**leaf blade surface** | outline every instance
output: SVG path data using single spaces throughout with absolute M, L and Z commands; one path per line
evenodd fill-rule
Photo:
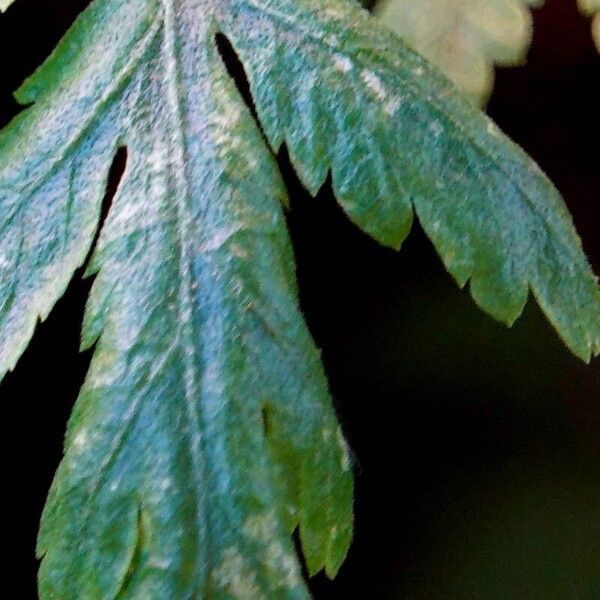
M 600 352 L 600 299 L 597 281 L 585 257 L 571 219 L 557 190 L 534 162 L 486 116 L 466 103 L 437 71 L 352 3 L 330 2 L 318 10 L 304 2 L 288 2 L 275 11 L 270 3 L 248 0 L 242 3 L 250 8 L 243 21 L 234 22 L 226 32 L 246 67 L 261 123 L 274 149 L 286 142 L 293 163 L 307 188 L 314 191 L 324 182 L 329 166 L 338 199 L 353 221 L 383 244 L 398 248 L 411 226 L 412 206 L 450 273 L 461 286 L 470 281 L 471 295 L 482 308 L 501 321 L 511 325 L 521 312 L 530 290 L 571 351 L 586 360 Z M 317 84 L 324 77 L 332 83 L 333 91 Z M 255 36 L 243 35 L 243 31 L 268 31 Z
M 533 162 L 499 133 L 490 121 L 465 102 L 437 72 L 351 2 L 328 0 L 317 7 L 305 0 L 95 0 L 49 59 L 20 89 L 19 100 L 33 103 L 0 135 L 0 245 L 4 259 L 0 273 L 0 375 L 14 366 L 40 316 L 46 315 L 86 255 L 97 227 L 105 175 L 117 147 L 127 147 L 127 166 L 87 271 L 96 275 L 83 326 L 83 347 L 96 346 L 91 366 L 69 425 L 64 454 L 44 514 L 38 543 L 41 598 L 307 598 L 289 534 L 298 526 L 308 570 L 335 575 L 348 549 L 352 527 L 352 478 L 347 447 L 335 418 L 319 356 L 299 312 L 292 251 L 282 214 L 287 195 L 269 148 L 226 71 L 215 45 L 216 33 L 226 34 L 247 70 L 260 123 L 273 151 L 284 142 L 305 185 L 315 193 L 331 171 L 336 196 L 352 220 L 383 244 L 398 248 L 410 229 L 414 210 L 458 283 L 471 280 L 471 292 L 482 308 L 508 323 L 518 316 L 530 287 L 572 350 L 584 358 L 599 351 L 598 289 L 561 198 Z M 21 210 L 28 216 L 29 230 L 13 216 Z

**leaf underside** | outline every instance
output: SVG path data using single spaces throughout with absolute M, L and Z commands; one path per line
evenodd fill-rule
M 41 599 L 308 598 L 290 536 L 297 527 L 308 570 L 335 575 L 347 551 L 352 531 L 352 477 L 347 447 L 335 417 L 319 356 L 299 312 L 292 251 L 282 215 L 287 195 L 272 154 L 284 143 L 306 188 L 315 194 L 331 172 L 335 194 L 350 219 L 381 243 L 397 249 L 408 233 L 415 212 L 451 274 L 489 314 L 509 324 L 521 313 L 530 289 L 572 352 L 586 360 L 600 351 L 600 293 L 562 199 L 536 165 L 419 56 L 352 2 L 333 0 L 98 0 L 81 16 L 47 62 L 16 94 L 20 103 L 33 103 L 0 136 L 0 376 L 15 365 L 39 319 L 44 319 L 88 253 L 97 228 L 107 173 L 117 148 L 127 147 L 127 166 L 87 270 L 96 276 L 83 325 L 83 348 L 95 347 L 91 367 L 70 421 L 61 463 L 44 512 L 38 544 Z M 229 76 L 214 44 L 217 32 L 226 35 L 246 69 L 263 136 Z
M 542 6 L 544 0 L 384 0 L 376 5 L 376 13 L 380 19 L 408 42 L 411 46 L 436 65 L 470 97 L 478 104 L 486 104 L 493 87 L 495 65 L 506 66 L 515 66 L 523 63 L 532 38 L 532 21 L 529 6 Z
M 13 0 L 0 0 L 0 12 L 3 12 L 7 10 L 10 5 L 15 1 Z

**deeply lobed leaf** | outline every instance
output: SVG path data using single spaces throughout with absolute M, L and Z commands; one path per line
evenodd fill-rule
M 335 418 L 319 358 L 298 310 L 292 252 L 281 212 L 286 192 L 260 134 L 224 68 L 213 42 L 217 24 L 155 2 L 99 1 L 85 12 L 48 62 L 18 93 L 19 100 L 37 104 L 12 124 L 1 140 L 3 203 L 22 218 L 6 213 L 2 249 L 10 261 L 2 278 L 2 371 L 12 366 L 39 316 L 44 316 L 86 254 L 93 237 L 108 168 L 118 145 L 128 148 L 128 165 L 87 272 L 97 274 L 84 322 L 83 346 L 96 345 L 93 362 L 69 425 L 65 455 L 47 502 L 39 538 L 41 598 L 179 598 L 217 596 L 304 598 L 307 594 L 289 535 L 298 524 L 311 571 L 337 572 L 351 536 L 352 482 L 346 447 Z
M 289 534 L 298 526 L 309 573 L 324 569 L 333 577 L 344 557 L 351 537 L 352 483 L 347 447 L 335 418 L 319 357 L 298 310 L 292 252 L 283 218 L 286 192 L 268 146 L 226 71 L 214 44 L 217 32 L 225 33 L 245 65 L 261 126 L 273 151 L 286 142 L 294 165 L 308 189 L 315 193 L 331 171 L 336 196 L 352 220 L 383 244 L 398 248 L 410 229 L 414 209 L 451 273 L 486 311 L 510 324 L 520 313 L 530 288 L 569 347 L 585 360 L 600 350 L 600 293 L 560 196 L 534 163 L 421 58 L 351 2 L 295 0 L 96 0 L 78 20 L 47 62 L 16 94 L 21 102 L 34 102 L 0 135 L 0 375 L 12 368 L 31 336 L 37 320 L 45 317 L 91 248 L 107 173 L 117 147 L 127 147 L 127 166 L 87 271 L 96 275 L 83 327 L 83 347 L 95 346 L 92 364 L 69 425 L 63 460 L 48 498 L 39 538 L 41 598 L 307 598 Z
M 294 165 L 307 188 L 315 192 L 324 181 L 330 167 L 336 196 L 352 220 L 383 244 L 398 248 L 410 228 L 413 207 L 451 274 L 463 286 L 469 281 L 474 300 L 489 313 L 510 325 L 520 315 L 530 289 L 569 347 L 585 360 L 600 352 L 600 291 L 559 193 L 531 159 L 500 132 L 491 120 L 463 100 L 437 71 L 352 3 L 331 2 L 318 9 L 308 2 L 282 2 L 276 11 L 254 0 L 240 1 L 249 10 L 239 12 L 245 16 L 225 29 L 246 66 L 261 123 L 274 149 L 286 141 Z M 324 79 L 330 86 L 318 85 Z

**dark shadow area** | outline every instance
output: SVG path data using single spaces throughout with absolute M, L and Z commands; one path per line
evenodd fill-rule
M 356 536 L 348 559 L 334 583 L 319 575 L 311 583 L 316 600 L 598 600 L 600 596 L 600 361 L 586 366 L 568 353 L 532 300 L 512 331 L 492 321 L 451 281 L 418 224 L 399 254 L 381 247 L 353 226 L 336 204 L 329 185 L 314 199 L 302 188 L 284 153 L 278 159 L 292 199 L 288 222 L 295 247 L 303 312 L 322 353 L 338 413 L 357 461 Z M 600 178 L 599 153 L 600 60 L 591 41 L 588 20 L 578 15 L 574 1 L 548 0 L 545 8 L 536 12 L 536 35 L 529 62 L 523 69 L 500 70 L 489 111 L 503 129 L 536 158 L 564 194 L 596 272 L 600 273 Z M 92 284 L 78 273 L 65 296 L 42 325 L 15 370 L 0 386 L 5 428 L 3 454 L 8 473 L 5 482 L 12 524 L 7 545 L 19 576 L 17 598 L 35 598 L 35 535 L 45 496 L 58 463 L 67 419 L 88 366 L 91 353 L 79 354 L 79 334 L 86 297 Z M 86 1 L 19 0 L 0 20 L 0 121 L 3 125 L 19 110 L 9 93 L 45 58 Z M 226 40 L 219 38 L 220 51 L 251 107 L 238 64 Z M 126 154 L 121 151 L 112 167 L 105 211 L 125 166 Z
M 248 79 L 243 66 L 229 39 L 224 34 L 220 33 L 214 38 L 220 55 L 230 76 L 233 80 L 237 89 L 255 120 L 259 126 L 255 104 L 251 93 Z
M 89 4 L 89 0 L 66 0 L 58 2 L 51 0 L 21 0 L 11 6 L 6 13 L 0 15 L 0 51 L 2 58 L 0 74 L 0 127 L 4 126 L 21 109 L 11 95 L 21 84 L 50 54 L 69 26 L 81 11 Z
M 119 147 L 116 152 L 109 170 L 107 181 L 106 193 L 102 201 L 99 222 L 89 253 L 84 265 L 86 265 L 92 257 L 94 252 L 103 227 L 109 214 L 114 198 L 117 192 L 125 171 L 127 164 L 127 149 L 124 147 Z

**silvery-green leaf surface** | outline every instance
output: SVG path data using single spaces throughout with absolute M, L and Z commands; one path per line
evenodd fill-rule
M 43 599 L 307 598 L 290 535 L 297 526 L 308 571 L 335 574 L 347 552 L 352 530 L 352 479 L 347 447 L 335 418 L 319 357 L 299 313 L 292 252 L 283 216 L 287 195 L 271 152 L 286 143 L 295 168 L 309 190 L 316 193 L 331 171 L 335 194 L 351 219 L 382 244 L 397 248 L 408 233 L 415 211 L 449 271 L 486 311 L 509 324 L 520 314 L 530 289 L 568 346 L 584 360 L 600 351 L 600 293 L 561 197 L 535 164 L 453 89 L 447 80 L 353 2 L 337 0 L 97 0 L 81 16 L 44 66 L 18 90 L 19 101 L 32 104 L 0 135 L 0 376 L 15 365 L 40 318 L 44 319 L 89 251 L 98 225 L 107 172 L 118 147 L 127 147 L 127 166 L 87 269 L 95 278 L 83 326 L 83 347 L 96 347 L 89 373 L 69 423 L 64 458 L 50 492 L 39 535 L 40 595 Z M 245 65 L 262 133 L 243 102 L 216 49 L 215 34 L 225 34 Z
M 9 6 L 15 1 L 13 0 L 0 0 L 0 12 L 2 12 L 6 11 Z

